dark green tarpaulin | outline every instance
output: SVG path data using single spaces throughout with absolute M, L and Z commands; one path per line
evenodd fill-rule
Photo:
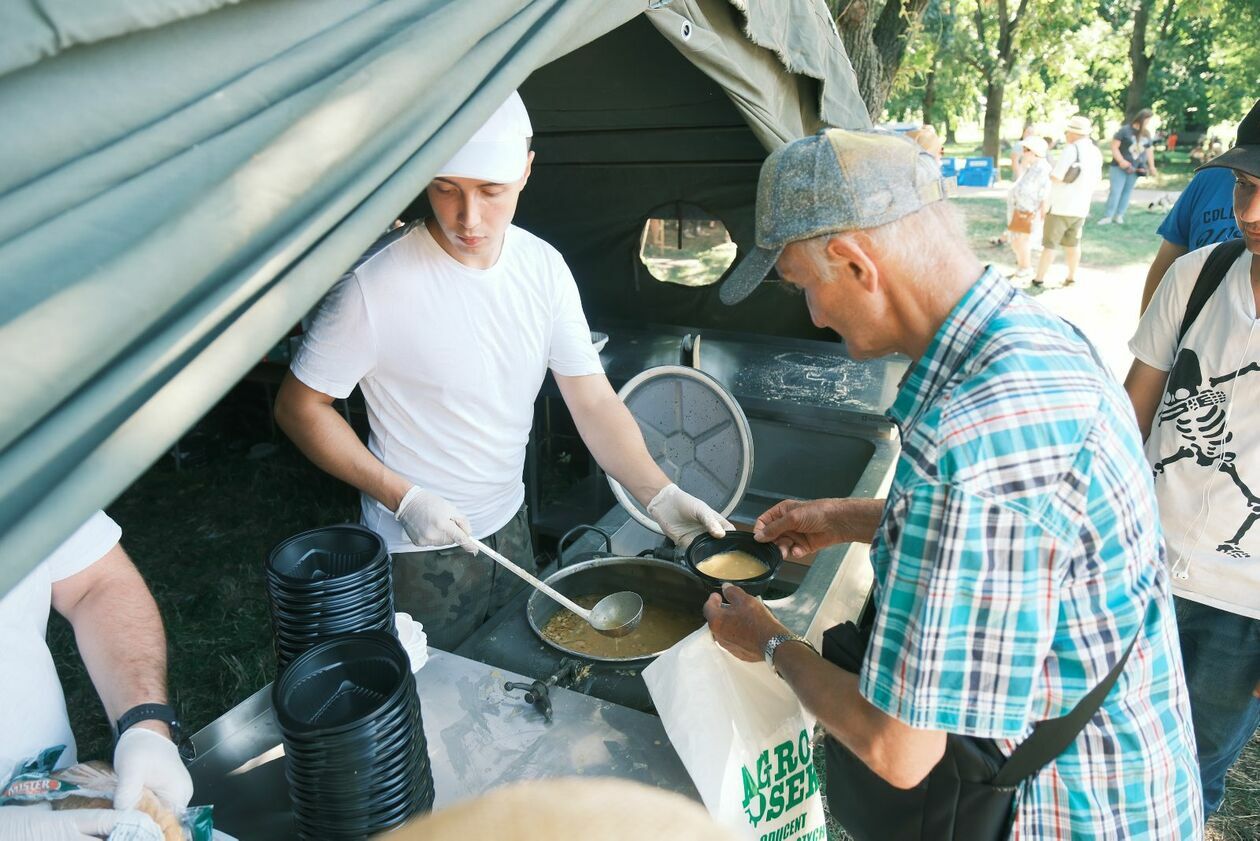
M 853 126 L 865 120 L 842 49 L 819 0 L 776 0 L 767 3 L 689 0 L 651 11 L 647 0 L 138 0 L 25 0 L 0 5 L 0 300 L 0 584 L 3 593 L 94 509 L 108 503 L 223 395 L 326 290 L 384 226 L 419 194 L 433 172 L 504 98 L 537 70 L 628 23 L 653 27 L 704 76 L 717 84 L 764 148 L 814 129 L 820 118 Z M 615 126 L 623 91 L 598 91 Z M 565 132 L 553 123 L 551 138 L 559 163 Z M 591 131 L 589 112 L 572 130 Z M 744 149 L 741 167 L 763 153 Z

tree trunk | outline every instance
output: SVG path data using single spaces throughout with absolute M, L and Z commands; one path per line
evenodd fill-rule
M 1003 103 L 1006 81 L 1005 77 L 995 74 L 987 81 L 985 89 L 986 101 L 984 114 L 983 155 L 992 158 L 996 165 L 1000 158 L 1000 153 L 1002 114 Z
M 1132 70 L 1132 75 L 1126 94 L 1124 118 L 1127 122 L 1144 105 L 1148 76 L 1153 57 L 1147 51 L 1147 29 L 1150 16 L 1155 0 L 1139 0 L 1134 16 L 1133 31 L 1131 39 L 1129 54 Z
M 925 9 L 930 0 L 852 0 L 848 2 L 830 2 L 833 14 L 837 12 L 836 24 L 856 75 L 860 94 L 873 121 L 877 121 L 891 92 L 895 78 L 905 52 L 909 28 Z
M 935 92 L 936 70 L 932 69 L 926 77 L 921 103 L 922 121 L 925 124 L 932 124 L 936 97 Z
M 946 144 L 953 145 L 957 143 L 956 134 L 956 128 L 952 118 L 948 116 L 945 119 L 945 140 Z

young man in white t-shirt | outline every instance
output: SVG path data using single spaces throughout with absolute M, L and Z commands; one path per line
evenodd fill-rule
M 711 508 L 673 485 L 650 457 L 636 423 L 609 384 L 593 346 L 575 281 L 557 250 L 510 222 L 530 173 L 532 128 L 520 97 L 515 92 L 439 172 L 426 190 L 434 216 L 395 230 L 375 245 L 325 298 L 277 395 L 276 421 L 316 465 L 361 490 L 362 522 L 383 536 L 392 555 L 396 606 L 422 621 L 430 644 L 451 651 L 521 588 L 520 580 L 477 552 L 469 538 L 477 538 L 524 567 L 534 567 L 525 511 L 522 471 L 536 396 L 549 368 L 587 446 L 600 465 L 644 505 L 669 537 L 684 545 L 703 531 L 718 535 L 732 527 Z M 368 408 L 370 434 L 366 449 L 331 403 L 359 386 Z
M 1052 188 L 1046 206 L 1042 243 L 1043 249 L 1032 283 L 1037 286 L 1044 285 L 1046 275 L 1053 263 L 1055 249 L 1063 247 L 1067 271 L 1064 286 L 1074 283 L 1081 256 L 1081 240 L 1084 224 L 1089 213 L 1093 194 L 1101 179 L 1102 155 L 1092 139 L 1092 125 L 1086 117 L 1077 115 L 1069 120 L 1065 129 L 1066 144 L 1051 173 Z
M 173 712 L 167 705 L 165 636 L 157 606 L 137 570 L 119 543 L 121 528 L 103 512 L 97 512 L 0 600 L 0 669 L 6 685 L 0 695 L 0 786 L 6 782 L 17 764 L 55 745 L 65 745 L 58 767 L 73 765 L 79 760 L 63 693 L 46 639 L 50 606 L 64 616 L 73 627 L 81 656 L 110 718 L 122 732 L 114 749 L 113 764 L 119 779 L 114 801 L 116 809 L 131 809 L 139 800 L 142 787 L 151 790 L 176 811 L 188 805 L 194 787 L 172 739 Z M 25 806 L 0 807 L 0 838 L 10 841 L 107 836 L 121 815 L 109 810 L 44 812 Z
M 1193 287 L 1210 254 L 1231 244 L 1213 244 L 1176 259 L 1157 289 L 1129 346 L 1136 357 L 1125 383 L 1146 441 L 1146 452 L 1154 468 L 1156 489 L 1176 594 L 1178 624 L 1198 750 L 1206 814 L 1210 816 L 1222 803 L 1226 773 L 1260 724 L 1260 424 L 1260 322 L 1260 102 L 1240 127 L 1238 146 L 1207 165 L 1234 170 L 1234 214 L 1245 245 L 1180 342 L 1178 337 Z

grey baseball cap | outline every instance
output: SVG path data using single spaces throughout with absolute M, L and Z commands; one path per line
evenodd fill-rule
M 878 227 L 901 218 L 956 192 L 955 179 L 941 177 L 939 163 L 910 139 L 887 131 L 828 129 L 781 147 L 767 157 L 760 171 L 756 202 L 756 247 L 736 267 L 720 288 L 720 301 L 730 306 L 746 298 L 765 278 L 789 243 L 827 234 Z

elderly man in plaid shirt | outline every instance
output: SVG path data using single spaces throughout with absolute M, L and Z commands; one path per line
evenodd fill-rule
M 843 542 L 870 542 L 875 579 L 872 632 L 859 675 L 832 665 L 779 623 L 760 602 L 731 586 L 705 606 L 717 642 L 744 660 L 767 659 L 834 739 L 887 783 L 905 790 L 921 784 L 946 753 L 947 733 L 992 740 L 1006 757 L 1039 722 L 1065 715 L 1129 653 L 1115 685 L 1069 747 L 1020 788 L 1010 836 L 1019 839 L 1201 839 L 1203 820 L 1193 733 L 1150 474 L 1127 397 L 1079 333 L 976 260 L 934 162 L 896 135 L 833 129 L 778 149 L 763 165 L 757 200 L 757 247 L 721 289 L 725 303 L 750 295 L 775 264 L 784 283 L 802 292 L 815 324 L 836 329 L 856 359 L 901 352 L 915 360 L 888 415 L 901 432 L 902 452 L 887 500 L 785 501 L 760 517 L 755 534 L 795 558 Z

